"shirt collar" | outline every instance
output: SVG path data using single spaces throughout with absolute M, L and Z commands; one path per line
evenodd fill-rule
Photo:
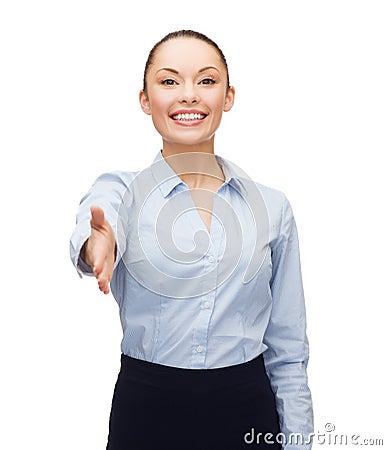
M 162 154 L 162 149 L 157 152 L 151 167 L 152 172 L 157 185 L 162 193 L 163 197 L 167 197 L 172 190 L 179 184 L 184 183 L 167 162 Z M 217 161 L 221 167 L 225 176 L 225 184 L 229 184 L 239 192 L 242 196 L 247 194 L 246 187 L 245 185 L 248 177 L 241 169 L 229 161 L 216 154 L 215 156 Z

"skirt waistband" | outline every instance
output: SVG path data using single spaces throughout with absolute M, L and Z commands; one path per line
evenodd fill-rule
M 173 387 L 173 389 L 180 388 L 184 389 L 196 385 L 200 386 L 200 382 L 204 382 L 206 387 L 221 387 L 226 386 L 230 387 L 251 382 L 261 384 L 266 387 L 268 379 L 266 372 L 262 353 L 249 361 L 240 364 L 218 368 L 202 369 L 191 369 L 168 366 L 127 356 L 121 353 L 121 364 L 120 377 L 130 381 L 138 382 L 163 388 Z

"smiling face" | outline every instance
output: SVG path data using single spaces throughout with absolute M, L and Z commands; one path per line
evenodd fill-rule
M 145 113 L 151 115 L 155 128 L 163 138 L 163 153 L 171 153 L 184 151 L 186 146 L 192 151 L 202 151 L 213 152 L 214 134 L 220 124 L 223 112 L 231 109 L 234 99 L 234 88 L 227 86 L 227 72 L 216 49 L 207 43 L 195 38 L 176 38 L 163 43 L 157 50 L 153 61 L 147 74 L 147 91 L 140 91 L 140 104 Z

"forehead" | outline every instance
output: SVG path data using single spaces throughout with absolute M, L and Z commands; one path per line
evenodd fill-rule
M 161 67 L 170 67 L 178 69 L 187 69 L 198 70 L 203 67 L 214 66 L 220 70 L 225 70 L 218 52 L 213 46 L 201 40 L 193 38 L 176 38 L 163 43 L 156 51 L 153 61 L 153 69 L 156 70 Z

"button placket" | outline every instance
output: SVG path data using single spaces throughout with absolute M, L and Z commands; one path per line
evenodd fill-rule
M 205 292 L 201 299 L 200 309 L 198 314 L 197 323 L 195 330 L 193 342 L 193 367 L 198 368 L 205 368 L 205 363 L 207 351 L 208 339 L 208 332 L 211 318 L 214 306 L 217 287 L 218 271 L 216 266 L 221 242 L 222 227 L 214 220 L 211 227 L 210 244 L 208 251 L 203 260 L 203 269 L 206 280 Z M 215 242 L 219 244 L 215 246 Z

